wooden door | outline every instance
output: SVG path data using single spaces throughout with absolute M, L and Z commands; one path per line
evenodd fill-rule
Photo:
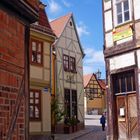
M 137 139 L 138 137 L 138 125 L 137 121 L 138 123 L 137 114 L 137 107 L 136 94 L 129 94 L 131 95 L 117 96 L 116 101 L 117 99 L 117 112 L 118 128 L 118 137 L 119 139 L 123 139 L 127 140 L 128 138 L 130 139 L 134 139 L 132 138 Z
M 128 130 L 129 134 L 129 138 L 138 138 L 138 124 L 137 121 L 138 123 L 137 116 L 137 104 L 135 103 L 137 103 L 136 99 L 136 95 L 134 94 L 130 95 L 128 95 L 128 127 L 129 125 Z
M 126 116 L 127 112 L 127 107 L 126 109 L 127 106 L 125 96 L 118 96 L 117 99 L 117 113 L 118 127 L 118 138 L 122 139 L 126 139 L 127 137 L 127 114 Z

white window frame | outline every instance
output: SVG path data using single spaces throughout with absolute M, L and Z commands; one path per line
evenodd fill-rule
M 132 19 L 132 4 L 131 0 L 128 0 L 129 6 L 129 20 L 125 21 L 124 20 L 124 11 L 122 7 L 122 12 L 123 13 L 122 16 L 123 16 L 122 19 L 123 19 L 122 23 L 118 23 L 117 18 L 117 9 L 116 4 L 127 0 L 118 0 L 118 3 L 117 0 L 113 0 L 113 3 L 114 7 L 113 5 L 114 9 L 113 7 L 114 11 L 114 19 L 115 27 L 118 26 L 119 26 L 126 23 L 130 22 Z

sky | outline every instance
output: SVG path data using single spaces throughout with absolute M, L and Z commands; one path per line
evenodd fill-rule
M 105 65 L 103 53 L 103 32 L 102 13 L 102 0 L 42 0 L 43 3 L 47 5 L 46 10 L 48 17 L 50 21 L 55 19 L 59 17 L 67 14 L 72 12 L 74 17 L 75 22 L 79 36 L 81 44 L 84 50 L 85 54 L 86 54 L 84 59 L 83 62 L 84 68 L 83 66 L 84 75 L 87 74 L 96 73 L 98 70 L 98 68 L 101 72 L 101 78 L 105 78 Z

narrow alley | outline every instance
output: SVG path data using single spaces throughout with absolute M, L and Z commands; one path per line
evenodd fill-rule
M 55 140 L 106 140 L 106 131 L 102 131 L 101 126 L 99 122 L 99 120 L 100 116 L 96 115 L 98 116 L 94 115 L 96 116 L 90 115 L 86 115 L 85 118 L 85 129 L 75 133 L 69 134 L 55 134 Z

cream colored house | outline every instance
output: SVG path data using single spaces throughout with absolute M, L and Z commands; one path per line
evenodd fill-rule
M 55 36 L 49 24 L 47 16 L 45 12 L 45 6 L 42 4 L 40 4 L 39 15 L 39 21 L 36 23 L 31 25 L 30 38 L 30 81 L 29 110 L 29 128 L 30 138 L 34 140 L 34 135 L 35 136 L 37 140 L 37 134 L 41 139 L 41 136 L 45 136 L 48 132 L 51 132 L 51 75 L 51 46 L 54 41 L 55 37 Z
M 73 16 L 71 13 L 54 20 L 50 23 L 53 30 L 57 37 L 57 39 L 54 44 L 54 47 L 56 55 L 56 60 L 55 64 L 56 70 L 56 90 L 55 97 L 58 98 L 60 108 L 66 111 L 66 115 L 65 116 L 69 117 L 69 118 L 74 116 L 75 117 L 79 120 L 82 127 L 81 128 L 84 126 L 84 97 L 83 76 L 83 59 L 84 55 L 77 32 Z M 63 126 L 63 120 L 61 123 L 61 129 Z

